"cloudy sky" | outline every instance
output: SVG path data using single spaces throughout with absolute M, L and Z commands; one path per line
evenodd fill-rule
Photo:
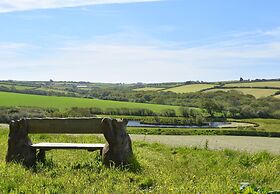
M 0 0 L 0 80 L 12 79 L 17 80 L 62 80 L 129 83 L 134 82 L 157 82 L 199 80 L 210 81 L 239 79 L 240 76 L 247 79 L 262 78 L 280 78 L 280 1 L 276 0 L 210 0 L 78 0 Z

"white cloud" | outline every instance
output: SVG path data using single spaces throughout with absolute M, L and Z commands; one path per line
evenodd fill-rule
M 227 40 L 219 41 L 215 43 L 201 46 L 185 46 L 158 41 L 144 40 L 141 42 L 125 41 L 121 38 L 115 37 L 117 41 L 113 41 L 113 36 L 109 36 L 109 41 L 104 37 L 98 40 L 84 42 L 80 41 L 70 42 L 52 50 L 43 50 L 43 54 L 35 57 L 32 53 L 22 56 L 17 55 L 19 51 L 32 49 L 36 51 L 36 47 L 25 48 L 22 44 L 6 44 L 6 49 L 0 44 L 0 63 L 6 66 L 0 66 L 0 75 L 1 79 L 10 79 L 47 80 L 51 78 L 58 80 L 77 80 L 107 82 L 136 82 L 140 81 L 145 82 L 180 81 L 191 80 L 220 80 L 237 79 L 240 75 L 249 78 L 279 77 L 280 67 L 280 40 L 265 39 L 265 41 L 246 42 L 247 34 L 245 39 L 243 36 L 236 39 L 228 38 Z M 8 58 L 1 57 L 1 50 L 10 50 L 15 55 Z M 26 49 L 18 49 L 22 47 Z
M 68 7 L 86 6 L 100 4 L 110 4 L 127 3 L 148 2 L 157 1 L 161 1 L 159 0 L 1 0 L 0 5 L 0 13 L 10 12 L 17 11 L 23 11 L 37 9 L 61 8 Z

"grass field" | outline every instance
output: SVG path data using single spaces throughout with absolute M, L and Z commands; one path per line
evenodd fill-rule
M 24 86 L 18 85 L 4 84 L 0 83 L 0 86 L 3 86 L 11 89 L 14 85 L 14 88 L 18 90 L 35 89 L 33 88 L 35 87 Z
M 276 95 L 275 97 L 280 99 L 280 95 Z
M 147 87 L 143 87 L 145 88 L 141 88 L 133 89 L 133 91 L 157 91 L 165 89 L 166 88 L 161 88 Z
M 236 89 L 238 88 L 235 88 L 231 89 L 213 89 L 205 91 L 206 92 L 207 92 L 225 91 L 226 92 L 231 90 L 235 90 L 241 92 L 245 94 L 249 94 L 255 96 L 256 98 L 267 97 L 273 95 L 278 91 L 280 90 L 272 89 L 254 89 L 240 88 Z
M 207 146 L 204 148 L 173 148 L 159 144 L 150 144 L 142 142 L 133 142 L 133 150 L 138 163 L 124 169 L 114 168 L 106 168 L 101 163 L 97 152 L 75 151 L 60 151 L 56 150 L 47 152 L 47 160 L 44 164 L 40 162 L 34 169 L 27 169 L 18 164 L 5 164 L 5 156 L 7 148 L 7 130 L 0 129 L 0 193 L 237 193 L 241 182 L 248 182 L 258 187 L 263 191 L 275 190 L 279 189 L 280 181 L 279 174 L 280 156 L 268 154 L 264 152 L 253 154 L 246 153 L 228 150 L 220 151 L 213 151 L 207 150 Z M 78 142 L 89 143 L 103 142 L 103 139 L 93 136 L 41 135 L 34 135 L 30 138 L 35 142 Z
M 280 81 L 270 81 L 266 82 L 259 82 L 243 83 L 236 83 L 226 84 L 223 86 L 228 87 L 273 87 L 280 88 Z
M 261 131 L 280 132 L 280 119 L 265 119 L 258 118 L 254 119 L 241 119 L 236 121 L 241 121 L 242 123 L 242 121 L 246 122 L 255 123 L 259 125 L 256 129 L 257 130 Z
M 197 92 L 202 90 L 205 89 L 211 88 L 215 86 L 216 85 L 210 84 L 192 84 L 188 85 L 185 85 L 177 87 L 171 88 L 164 90 L 165 91 L 169 91 L 177 93 L 184 93 Z
M 56 89 L 43 87 L 41 87 L 35 90 L 40 91 L 53 92 L 60 93 L 67 93 L 67 91 L 63 90 Z
M 105 100 L 78 98 L 65 97 L 47 96 L 33 95 L 2 92 L 0 92 L 0 106 L 22 106 L 43 107 L 45 108 L 50 107 L 63 109 L 73 107 L 95 107 L 103 109 L 112 108 L 134 108 L 149 109 L 157 113 L 161 113 L 161 111 L 168 109 L 174 109 L 179 115 L 179 107 L 175 106 L 162 105 L 152 104 L 137 103 L 127 102 L 121 102 Z

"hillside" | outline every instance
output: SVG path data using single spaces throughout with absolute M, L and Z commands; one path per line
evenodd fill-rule
M 222 91 L 227 92 L 231 90 L 234 90 L 240 92 L 244 94 L 247 94 L 252 95 L 257 98 L 266 97 L 274 95 L 275 93 L 279 91 L 280 90 L 272 89 L 264 89 L 248 88 L 230 88 L 232 89 L 226 88 L 221 88 L 219 89 L 213 89 L 205 91 L 206 92 L 213 92 Z
M 255 82 L 239 83 L 234 83 L 226 84 L 223 86 L 228 87 L 269 87 L 276 88 L 280 89 L 280 81 L 258 81 L 260 82 Z
M 103 109 L 116 108 L 131 108 L 148 109 L 153 111 L 157 113 L 161 113 L 163 111 L 167 109 L 172 109 L 179 113 L 179 107 L 177 106 L 160 105 L 154 104 L 137 103 L 129 102 L 122 102 L 106 100 L 89 99 L 83 98 L 64 97 L 50 96 L 33 95 L 3 92 L 0 92 L 0 106 L 30 106 L 35 107 L 52 108 L 56 108 L 63 109 L 73 107 L 94 107 Z
M 278 92 L 280 92 L 280 83 L 279 79 L 278 81 L 272 80 L 274 81 L 266 80 L 261 80 L 259 81 L 251 81 L 237 82 L 239 81 L 229 82 L 225 81 L 223 82 L 215 83 L 199 84 L 201 83 L 192 84 L 188 84 L 177 87 L 170 88 L 162 91 L 169 91 L 177 93 L 201 92 L 209 92 L 224 91 L 226 92 L 232 90 L 238 91 L 244 94 L 247 94 L 255 96 L 257 98 L 272 96 L 273 96 Z
M 168 91 L 178 93 L 183 93 L 198 92 L 202 90 L 203 90 L 207 89 L 212 88 L 216 85 L 212 84 L 192 84 L 188 85 L 185 85 L 177 87 L 171 88 L 165 90 L 163 91 Z

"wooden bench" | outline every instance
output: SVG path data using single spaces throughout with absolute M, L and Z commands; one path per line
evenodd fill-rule
M 6 159 L 7 162 L 14 161 L 21 162 L 27 166 L 31 166 L 35 164 L 36 160 L 45 160 L 45 151 L 56 149 L 79 149 L 91 151 L 99 151 L 102 156 L 102 160 L 107 164 L 113 162 L 116 164 L 123 164 L 127 163 L 132 154 L 131 141 L 125 130 L 128 121 L 105 118 L 48 118 L 46 119 L 23 119 L 16 121 L 12 121 L 10 124 L 10 130 L 8 144 L 8 149 Z M 43 134 L 41 133 L 56 134 L 104 134 L 107 144 L 92 144 L 70 143 L 56 143 L 44 142 L 33 144 L 27 134 Z M 40 151 L 36 154 L 38 149 Z

